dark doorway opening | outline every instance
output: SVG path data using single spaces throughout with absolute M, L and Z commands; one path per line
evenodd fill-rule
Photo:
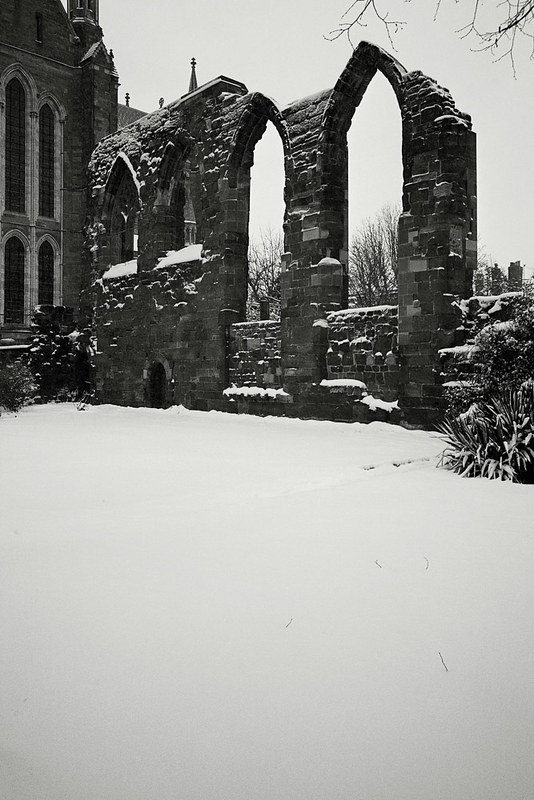
M 152 368 L 150 372 L 149 387 L 149 396 L 150 406 L 153 408 L 162 408 L 166 407 L 167 381 L 165 369 L 161 362 L 157 362 Z

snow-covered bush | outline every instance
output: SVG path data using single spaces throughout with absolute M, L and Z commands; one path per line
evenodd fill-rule
M 90 329 L 82 331 L 74 330 L 74 323 L 68 318 L 63 307 L 40 307 L 36 308 L 32 320 L 36 330 L 29 354 L 29 364 L 36 379 L 39 391 L 38 398 L 41 402 L 79 398 L 90 393 L 91 386 L 90 343 Z
M 468 410 L 473 403 L 491 398 L 494 393 L 509 388 L 519 388 L 524 381 L 534 378 L 534 292 L 528 285 L 521 294 L 506 296 L 506 303 L 503 302 L 504 318 L 486 324 L 477 333 L 470 348 L 471 375 L 467 378 L 452 381 L 446 388 L 447 408 L 449 416 L 455 416 Z M 460 364 L 460 370 L 465 368 L 465 364 Z
M 477 358 L 480 362 L 481 369 L 480 378 L 486 395 L 503 386 L 518 387 L 527 379 L 534 377 L 534 299 L 528 292 L 516 300 L 510 321 L 492 323 L 478 333 L 475 339 L 475 345 L 477 349 Z
M 526 483 L 534 483 L 534 381 L 528 380 L 518 388 L 512 387 L 496 391 L 494 395 L 471 406 L 468 411 L 457 416 L 448 416 L 439 429 L 444 436 L 447 444 L 440 464 L 466 477 L 484 477 Z
M 9 411 L 17 411 L 23 406 L 31 401 L 35 395 L 37 387 L 30 369 L 19 360 L 0 365 L 0 406 Z

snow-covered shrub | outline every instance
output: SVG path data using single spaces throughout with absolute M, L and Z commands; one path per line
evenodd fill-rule
M 90 331 L 73 330 L 74 324 L 65 314 L 65 308 L 59 307 L 37 307 L 32 318 L 36 331 L 29 353 L 29 363 L 38 384 L 40 402 L 46 402 L 52 400 L 58 401 L 79 398 L 89 393 L 91 384 L 90 375 L 91 370 L 89 355 Z
M 481 381 L 486 395 L 497 388 L 505 386 L 519 386 L 524 381 L 534 376 L 534 299 L 526 292 L 522 297 L 518 297 L 510 321 L 498 322 L 488 325 L 476 335 L 475 342 L 477 357 L 481 366 Z
M 487 324 L 475 335 L 470 352 L 470 360 L 471 375 L 452 382 L 450 386 L 446 386 L 445 393 L 448 403 L 448 415 L 453 416 L 466 412 L 473 403 L 491 398 L 494 393 L 507 388 L 519 388 L 524 381 L 534 378 L 534 295 L 531 287 L 527 286 L 521 294 L 506 297 L 505 318 Z M 460 364 L 460 369 L 465 368 L 466 364 Z
M 465 381 L 463 382 L 458 382 L 453 385 L 445 387 L 445 395 L 447 402 L 447 414 L 451 417 L 455 417 L 465 412 L 475 403 L 483 399 L 484 393 L 481 384 L 474 381 Z
M 27 366 L 18 360 L 0 365 L 0 406 L 9 411 L 17 411 L 23 406 L 32 400 L 37 390 L 37 386 L 35 382 L 31 371 Z
M 497 391 L 494 395 L 472 405 L 468 412 L 455 416 L 448 416 L 439 429 L 444 436 L 447 445 L 440 464 L 466 477 L 483 477 L 525 483 L 534 483 L 534 381 L 528 380 L 518 388 L 513 387 Z

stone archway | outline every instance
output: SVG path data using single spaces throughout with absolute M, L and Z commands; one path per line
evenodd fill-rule
M 150 407 L 155 408 L 165 408 L 167 405 L 167 377 L 164 365 L 159 360 L 151 366 L 149 373 L 149 383 L 148 390 Z
M 440 402 L 439 376 L 436 370 L 438 348 L 451 344 L 457 323 L 451 307 L 451 295 L 468 296 L 476 259 L 476 139 L 469 116 L 458 110 L 449 91 L 419 71 L 409 72 L 384 50 L 363 41 L 355 50 L 333 90 L 296 103 L 285 111 L 297 171 L 294 177 L 295 189 L 289 208 L 291 262 L 283 280 L 282 319 L 284 368 L 296 387 L 313 379 L 313 364 L 311 348 L 304 359 L 300 341 L 305 341 L 314 319 L 313 307 L 319 302 L 326 311 L 346 306 L 347 206 L 348 171 L 347 132 L 361 99 L 377 70 L 383 73 L 394 91 L 402 118 L 403 210 L 399 222 L 399 344 L 402 403 L 409 416 L 412 410 L 421 421 L 431 421 Z M 310 120 L 303 131 L 303 119 Z

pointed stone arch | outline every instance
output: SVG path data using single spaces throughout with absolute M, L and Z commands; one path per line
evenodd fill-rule
M 189 244 L 195 243 L 190 238 L 201 241 L 202 213 L 202 190 L 201 171 L 194 140 L 184 131 L 179 131 L 165 147 L 158 171 L 154 194 L 153 208 L 148 211 L 150 219 L 150 231 L 144 239 L 145 244 L 141 260 L 148 266 L 168 251 L 180 249 Z
M 295 199 L 291 209 L 291 238 L 292 274 L 285 276 L 285 295 L 282 300 L 282 323 L 286 341 L 297 340 L 305 334 L 295 329 L 310 324 L 318 303 L 327 311 L 347 305 L 346 274 L 347 265 L 348 171 L 347 132 L 361 99 L 377 70 L 383 73 L 395 92 L 402 121 L 403 209 L 399 222 L 399 350 L 405 407 L 436 409 L 439 404 L 439 374 L 435 367 L 437 350 L 454 340 L 456 322 L 450 303 L 450 295 L 469 296 L 476 255 L 476 150 L 470 117 L 458 110 L 449 91 L 421 72 L 408 72 L 397 60 L 378 47 L 363 41 L 355 50 L 332 91 L 296 104 L 285 112 L 294 149 L 299 149 Z M 302 119 L 316 121 L 315 129 L 303 138 Z M 318 270 L 315 288 L 310 278 L 300 273 L 313 267 Z M 309 380 L 311 365 L 299 366 L 302 380 Z M 325 268 L 328 258 L 340 265 L 341 273 Z M 289 346 L 284 357 L 287 365 L 297 354 Z M 294 314 L 294 305 L 302 305 L 299 314 Z
M 11 230 L 2 238 L 0 257 L 0 276 L 1 324 L 16 326 L 27 324 L 30 316 L 30 241 L 21 231 Z
M 291 192 L 292 176 L 291 144 L 287 125 L 280 111 L 272 100 L 258 92 L 243 97 L 243 107 L 236 121 L 231 141 L 222 184 L 223 189 L 221 198 L 222 210 L 221 249 L 224 265 L 224 273 L 232 273 L 231 291 L 227 298 L 227 305 L 237 311 L 240 318 L 245 319 L 247 291 L 250 193 L 250 171 L 254 161 L 254 149 L 263 135 L 269 122 L 273 124 L 279 135 L 282 142 L 284 157 L 284 229 L 287 218 L 287 203 Z
M 141 208 L 140 187 L 136 172 L 128 156 L 121 152 L 117 156 L 111 169 L 105 188 L 102 209 L 102 222 L 106 230 L 105 240 L 102 256 L 103 262 L 101 266 L 120 263 L 131 260 L 137 256 L 138 219 Z

